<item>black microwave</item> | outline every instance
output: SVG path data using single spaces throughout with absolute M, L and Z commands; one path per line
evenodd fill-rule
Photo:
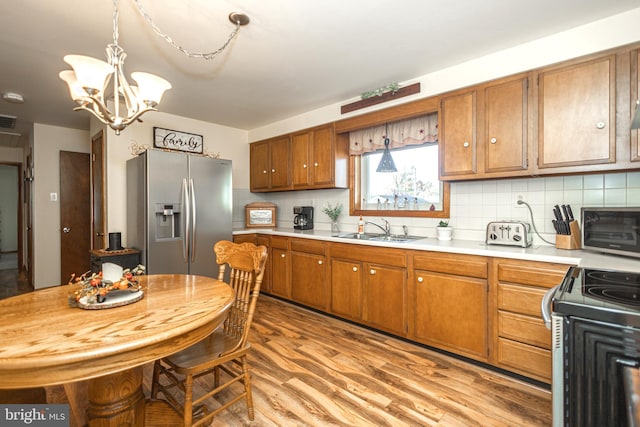
M 633 257 L 640 257 L 640 208 L 581 208 L 582 237 L 582 249 Z

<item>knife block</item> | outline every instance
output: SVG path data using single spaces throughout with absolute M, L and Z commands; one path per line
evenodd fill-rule
M 574 220 L 569 223 L 571 234 L 569 235 L 556 235 L 556 240 L 555 244 L 557 249 L 569 249 L 567 250 L 581 249 L 581 236 L 580 229 L 578 223 Z

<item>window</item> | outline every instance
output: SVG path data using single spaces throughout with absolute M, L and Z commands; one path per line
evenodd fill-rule
M 449 185 L 438 180 L 439 164 L 437 133 L 437 114 L 392 124 L 387 124 L 350 133 L 351 163 L 352 168 L 351 199 L 352 215 L 409 216 L 445 218 L 449 217 Z M 398 172 L 375 172 L 382 157 L 384 144 L 379 140 L 390 139 L 390 152 Z

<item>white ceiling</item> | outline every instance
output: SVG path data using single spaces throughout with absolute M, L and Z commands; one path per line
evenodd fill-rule
M 249 130 L 310 110 L 358 97 L 360 93 L 395 82 L 402 82 L 449 66 L 639 7 L 639 0 L 394 0 L 235 0 L 140 0 L 159 27 L 179 44 L 192 51 L 208 52 L 219 48 L 233 27 L 226 17 L 233 11 L 245 13 L 252 19 L 225 52 L 212 61 L 188 58 L 155 34 L 137 11 L 134 0 L 120 0 L 119 42 L 127 54 L 125 72 L 146 71 L 164 77 L 172 83 L 173 89 L 167 92 L 159 108 L 164 112 Z M 11 132 L 26 133 L 31 122 L 83 129 L 89 128 L 88 112 L 74 112 L 65 84 L 58 78 L 59 71 L 70 68 L 63 61 L 64 54 L 75 53 L 104 59 L 104 48 L 112 39 L 112 0 L 20 0 L 4 2 L 0 20 L 0 94 L 9 91 L 21 93 L 26 101 L 19 106 L 0 99 L 0 113 L 18 116 L 16 127 Z

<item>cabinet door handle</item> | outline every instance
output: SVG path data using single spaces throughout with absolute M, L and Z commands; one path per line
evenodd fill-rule
M 285 254 L 281 254 L 281 258 L 285 258 L 286 255 Z
M 276 173 L 274 172 L 277 170 L 273 169 L 271 171 L 272 173 Z
M 352 267 L 352 269 L 355 273 L 356 272 L 358 271 L 358 267 L 354 267 L 356 266 Z
M 263 170 L 263 174 L 267 174 L 267 170 Z
M 605 123 L 603 122 L 598 122 L 596 125 L 597 129 L 601 129 L 605 128 Z
M 371 269 L 370 272 L 371 275 L 375 275 L 376 273 L 377 272 L 373 269 Z
M 418 277 L 417 280 L 420 284 L 421 283 L 424 281 L 424 278 L 422 277 Z
M 318 163 L 316 161 L 314 164 L 315 167 L 318 167 Z
M 463 143 L 463 147 L 467 148 L 470 145 L 468 141 L 466 141 Z
M 307 168 L 307 165 L 305 164 L 303 164 L 303 168 Z
M 490 141 L 491 144 L 496 144 L 497 140 L 496 138 L 491 138 Z
M 323 263 L 323 261 L 322 260 L 318 260 L 318 265 L 322 265 Z

